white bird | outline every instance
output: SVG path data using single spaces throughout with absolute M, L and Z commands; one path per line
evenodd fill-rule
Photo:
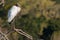
M 13 5 L 9 11 L 8 12 L 8 22 L 10 23 L 14 18 L 21 10 L 21 7 L 17 5 Z

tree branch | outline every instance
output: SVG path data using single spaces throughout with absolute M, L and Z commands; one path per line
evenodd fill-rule
M 0 5 L 4 6 L 5 0 L 1 0 Z
M 0 31 L 0 34 L 2 38 L 0 38 L 0 39 L 9 40 L 6 34 L 5 34 Z
M 25 36 L 30 39 L 33 40 L 33 37 L 20 29 L 18 29 L 14 28 L 15 31 L 20 34 Z

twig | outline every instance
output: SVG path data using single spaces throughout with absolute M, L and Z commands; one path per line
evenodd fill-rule
M 9 40 L 7 36 L 8 35 L 6 35 L 0 31 L 0 32 L 3 37 L 1 37 L 5 39 L 3 40 L 7 39 L 5 40 Z
M 15 31 L 20 34 L 25 36 L 30 39 L 33 40 L 33 37 L 30 35 L 26 33 L 20 29 L 18 29 L 14 28 Z
M 4 6 L 5 0 L 1 0 L 0 5 Z

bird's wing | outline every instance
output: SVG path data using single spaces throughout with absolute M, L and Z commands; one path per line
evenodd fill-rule
M 13 6 L 8 12 L 8 20 L 10 23 L 19 12 L 20 12 L 21 8 L 16 6 Z

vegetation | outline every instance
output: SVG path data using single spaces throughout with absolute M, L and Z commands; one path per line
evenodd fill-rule
M 15 26 L 16 26 L 16 28 L 19 28 L 31 35 L 32 35 L 34 40 L 39 40 L 39 39 L 49 40 L 50 39 L 50 40 L 55 40 L 54 35 L 57 36 L 57 35 L 60 35 L 60 34 L 57 34 L 57 33 L 60 33 L 60 4 L 57 3 L 56 0 L 55 1 L 52 1 L 52 0 L 5 0 L 5 6 L 0 8 L 0 25 L 3 25 L 6 21 L 7 20 L 7 13 L 9 9 L 11 8 L 12 5 L 16 4 L 18 2 L 21 5 L 21 8 L 22 8 L 21 12 L 17 16 L 15 21 Z M 8 36 L 10 40 L 30 40 L 24 36 L 20 35 L 18 33 L 14 32 L 9 35 Z M 2 30 L 4 30 L 2 32 L 4 31 L 6 32 L 5 30 L 7 30 L 7 31 L 10 30 L 10 27 L 8 26 L 6 27 L 6 26 L 2 27 Z M 59 0 L 58 1 L 60 2 Z M 52 35 L 52 34 L 54 34 Z M 57 38 L 59 40 L 59 39 Z M 55 34 L 56 33 L 56 34 Z

